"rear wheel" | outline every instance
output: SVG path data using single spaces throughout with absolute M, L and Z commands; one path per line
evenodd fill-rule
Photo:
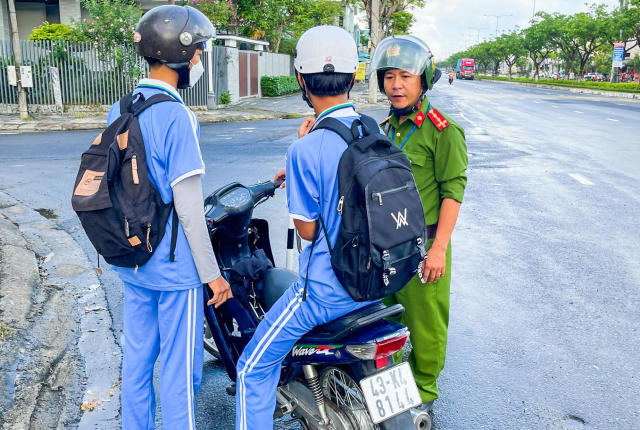
M 353 430 L 379 430 L 378 426 L 372 422 L 371 418 L 366 405 L 366 401 L 360 388 L 348 373 L 338 368 L 331 367 L 324 370 L 321 379 L 321 385 L 324 395 L 339 408 L 342 413 L 347 417 Z

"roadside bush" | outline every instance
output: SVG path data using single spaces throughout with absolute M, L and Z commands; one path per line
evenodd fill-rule
M 597 82 L 585 81 L 563 80 L 541 79 L 537 80 L 526 78 L 512 78 L 511 82 L 522 82 L 536 84 L 582 88 L 586 88 L 598 90 L 625 92 L 640 92 L 638 85 L 633 83 L 617 83 L 613 84 L 608 82 Z M 508 77 L 495 77 L 476 75 L 476 78 L 488 80 L 508 81 Z
M 261 79 L 261 83 L 262 95 L 271 97 L 278 96 L 300 91 L 300 88 L 297 80 L 295 76 L 283 76 L 271 77 L 263 76 Z
M 224 105 L 228 105 L 231 104 L 231 96 L 230 92 L 226 91 L 220 94 L 220 103 Z
M 84 40 L 78 33 L 74 31 L 73 27 L 65 24 L 51 24 L 45 21 L 39 28 L 35 28 L 29 37 L 29 40 L 49 40 L 60 41 L 58 40 L 67 41 L 79 41 Z

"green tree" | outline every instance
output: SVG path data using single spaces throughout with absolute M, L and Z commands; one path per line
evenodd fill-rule
M 391 16 L 389 22 L 389 33 L 395 35 L 404 34 L 408 34 L 412 26 L 415 22 L 415 17 L 409 12 L 405 11 L 401 11 Z
M 67 41 L 80 41 L 85 40 L 76 30 L 75 32 L 73 27 L 65 24 L 50 24 L 49 22 L 45 22 L 39 27 L 35 28 L 29 37 L 29 40 L 44 40 Z
M 589 12 L 585 13 L 583 12 L 575 14 L 571 18 L 568 29 L 569 34 L 573 39 L 573 43 L 577 50 L 577 59 L 579 63 L 578 76 L 582 77 L 592 55 L 605 44 L 610 43 L 612 36 L 612 31 L 618 31 L 613 29 L 611 16 L 606 10 L 604 5 L 592 5 Z
M 393 26 L 391 25 L 392 17 L 400 12 L 405 12 L 415 7 L 420 8 L 424 7 L 426 0 L 379 0 L 379 12 L 378 16 L 379 24 L 379 34 L 380 40 L 385 37 L 393 34 Z M 371 24 L 371 0 L 360 0 L 365 10 L 367 18 L 367 22 Z
M 528 51 L 533 62 L 534 75 L 534 79 L 538 80 L 540 66 L 551 54 L 557 48 L 548 35 L 554 30 L 550 26 L 550 21 L 542 20 L 538 22 L 533 21 L 531 26 L 523 31 L 523 48 Z
M 508 78 L 511 79 L 512 73 L 512 69 L 519 59 L 526 56 L 526 51 L 523 46 L 523 42 L 520 33 L 515 32 L 505 33 L 495 40 L 495 53 L 500 59 L 506 63 L 508 70 Z
M 547 31 L 548 37 L 560 51 L 560 58 L 565 62 L 565 79 L 569 79 L 569 73 L 572 69 L 579 52 L 577 46 L 574 42 L 574 37 L 571 31 L 570 24 L 573 18 L 560 14 L 556 13 L 552 15 L 544 12 L 541 12 L 536 15 L 541 18 L 545 23 Z

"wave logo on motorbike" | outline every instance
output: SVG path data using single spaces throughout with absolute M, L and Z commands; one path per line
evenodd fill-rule
M 311 345 L 295 345 L 292 351 L 292 357 L 306 356 L 317 355 L 334 356 L 337 348 L 340 348 L 340 346 L 333 346 Z

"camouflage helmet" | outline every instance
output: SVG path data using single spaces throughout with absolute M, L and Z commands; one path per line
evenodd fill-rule
M 422 76 L 422 81 L 424 90 L 431 89 L 440 77 L 441 73 L 439 69 L 436 69 L 434 59 L 432 52 L 425 42 L 415 36 L 407 35 L 398 35 L 385 38 L 378 44 L 371 62 L 371 70 L 377 72 L 379 90 L 384 94 L 384 71 L 394 69 L 400 69 L 417 76 Z

